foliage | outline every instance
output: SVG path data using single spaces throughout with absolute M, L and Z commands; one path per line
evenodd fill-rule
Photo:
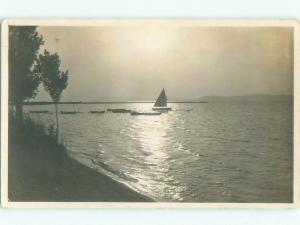
M 58 141 L 59 133 L 58 109 L 59 108 L 57 104 L 60 100 L 62 92 L 67 87 L 68 83 L 68 70 L 64 71 L 61 71 L 60 68 L 61 62 L 57 53 L 51 54 L 46 50 L 44 50 L 44 54 L 40 54 L 38 58 L 37 63 L 35 67 L 35 72 L 40 75 L 45 89 L 49 94 L 55 104 L 56 126 L 56 138 Z
M 47 129 L 49 137 L 50 136 L 51 137 L 55 137 L 56 136 L 54 126 L 53 124 L 50 124 Z
M 37 93 L 37 89 L 40 83 L 40 78 L 39 74 L 35 73 L 34 68 L 35 60 L 36 62 L 38 52 L 40 48 L 44 43 L 43 38 L 36 30 L 36 27 L 32 26 L 10 26 L 9 29 L 9 101 L 13 104 L 21 104 L 23 100 L 26 100 L 35 97 Z
M 41 76 L 44 88 L 48 92 L 52 99 L 55 103 L 59 102 L 62 92 L 67 87 L 68 83 L 68 70 L 64 71 L 60 71 L 60 68 L 61 62 L 57 53 L 51 54 L 46 50 L 45 49 L 44 54 L 39 55 L 36 66 L 35 67 L 35 72 Z
M 38 148 L 42 151 L 48 151 L 47 155 L 52 154 L 52 157 L 59 158 L 63 157 L 61 153 L 65 153 L 65 148 L 63 144 L 57 142 L 57 140 L 54 134 L 53 127 L 52 125 L 46 126 L 45 124 L 34 121 L 29 117 L 24 117 L 24 123 L 20 125 L 17 119 L 14 115 L 9 115 L 9 149 L 15 149 L 16 145 L 21 146 L 21 151 L 25 150 L 37 153 Z

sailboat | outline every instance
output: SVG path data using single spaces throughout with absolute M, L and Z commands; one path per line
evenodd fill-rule
M 171 107 L 168 107 L 167 104 L 167 97 L 165 93 L 165 91 L 163 88 L 153 107 L 152 108 L 153 110 L 160 111 L 170 111 L 171 109 Z

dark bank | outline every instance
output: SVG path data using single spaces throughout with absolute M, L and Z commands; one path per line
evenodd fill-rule
M 44 125 L 37 124 L 29 119 L 25 119 L 24 124 L 19 126 L 15 118 L 11 116 L 9 122 L 9 145 L 8 192 L 9 201 L 28 202 L 85 202 L 147 202 L 153 200 L 136 192 L 125 185 L 114 180 L 75 161 L 67 154 L 64 146 L 56 141 L 54 129 L 50 126 L 46 132 Z

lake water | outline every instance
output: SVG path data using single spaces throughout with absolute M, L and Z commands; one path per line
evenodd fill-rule
M 146 111 L 151 109 L 153 103 L 59 105 L 59 110 L 75 110 L 79 109 L 81 113 L 73 115 L 59 115 L 60 127 L 60 138 L 67 148 L 71 156 L 86 165 L 130 186 L 135 189 L 159 201 L 210 202 L 291 202 L 293 195 L 293 172 L 293 108 L 291 102 L 228 102 L 224 103 L 205 103 L 199 104 L 183 103 L 169 104 L 174 110 L 157 116 L 132 116 L 128 114 L 107 113 L 103 114 L 89 114 L 88 110 L 104 110 L 108 108 L 125 108 Z M 29 114 L 33 119 L 48 124 L 55 124 L 55 114 Z M 53 105 L 46 106 L 25 106 L 25 111 L 32 110 L 55 110 Z

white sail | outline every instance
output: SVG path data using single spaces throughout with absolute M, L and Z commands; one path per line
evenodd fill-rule
M 154 105 L 154 107 L 166 107 L 167 105 L 167 99 L 164 88 L 161 92 Z

